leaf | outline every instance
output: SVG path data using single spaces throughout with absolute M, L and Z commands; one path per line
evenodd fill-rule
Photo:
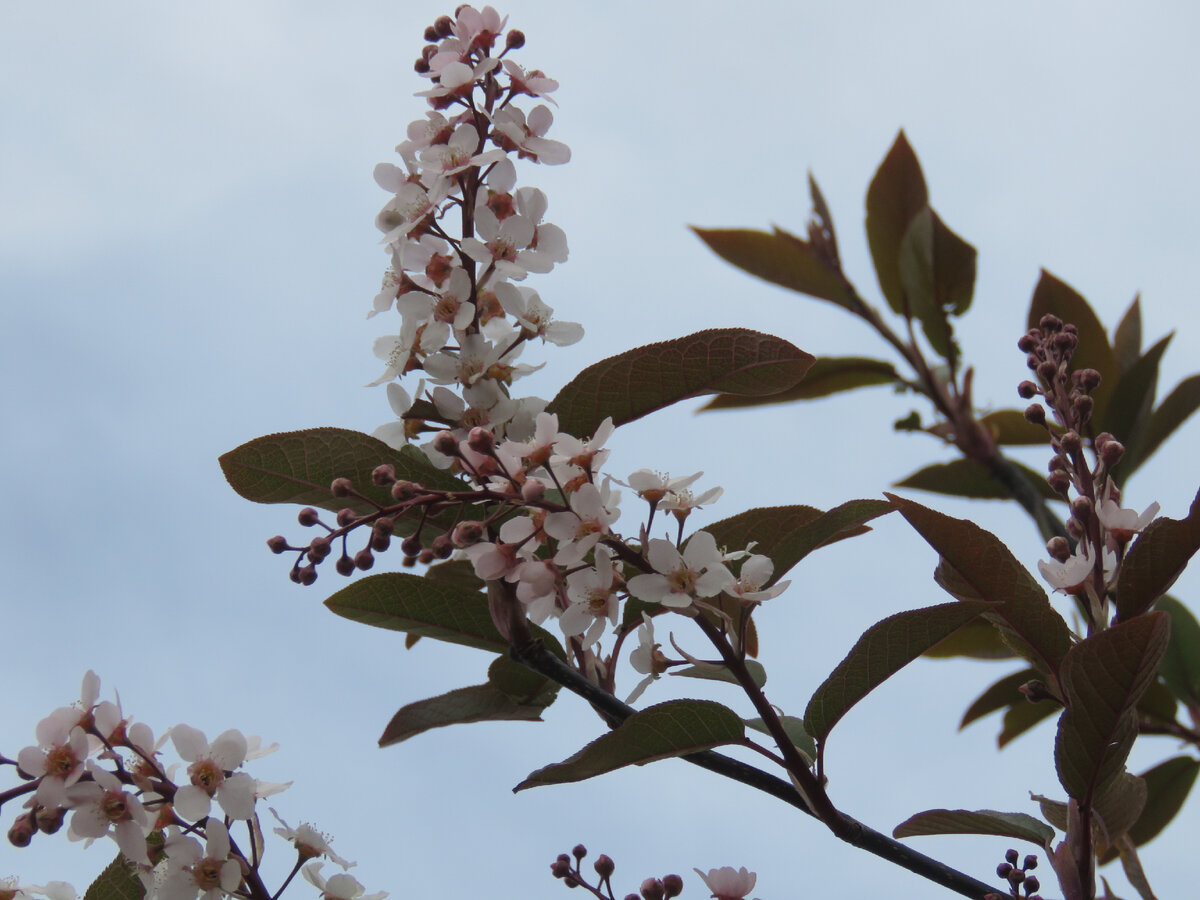
M 930 207 L 925 206 L 910 220 L 901 241 L 898 253 L 898 268 L 908 314 L 920 321 L 929 344 L 939 355 L 952 363 L 958 356 L 949 315 L 960 315 L 970 307 L 976 272 L 976 249 L 947 227 Z
M 959 602 L 901 612 L 872 625 L 859 639 L 844 660 L 839 663 L 810 699 L 804 718 L 806 732 L 823 744 L 833 727 L 848 710 L 876 687 L 964 623 L 991 606 L 983 601 Z
M 969 521 L 953 518 L 894 495 L 886 494 L 901 513 L 931 546 L 939 552 L 956 577 L 977 596 L 994 604 L 986 614 L 988 619 L 1000 626 L 1010 644 L 1044 673 L 1052 676 L 1071 645 L 1071 635 L 1066 623 L 1050 604 L 1045 592 L 998 538 Z
M 1172 337 L 1170 333 L 1154 345 L 1127 370 L 1122 373 L 1111 394 L 1102 420 L 1097 420 L 1094 427 L 1097 432 L 1106 431 L 1133 450 L 1126 454 L 1136 456 L 1136 448 L 1152 408 L 1156 392 L 1161 359 Z M 1117 466 L 1116 475 L 1123 480 L 1133 470 L 1127 466 Z
M 1033 294 L 1027 320 L 1027 328 L 1036 328 L 1044 315 L 1051 314 L 1058 316 L 1065 323 L 1075 324 L 1078 334 L 1078 346 L 1072 359 L 1070 370 L 1075 371 L 1086 368 L 1096 369 L 1101 375 L 1102 382 L 1092 396 L 1095 402 L 1094 418 L 1102 419 L 1108 397 L 1115 385 L 1119 370 L 1105 331 L 1098 318 L 1086 300 L 1071 287 L 1043 269 Z
M 977 499 L 993 499 L 1008 500 L 1012 498 L 1011 492 L 993 476 L 987 466 L 970 458 L 961 458 L 945 463 L 931 464 L 896 483 L 895 487 L 906 488 Z M 1015 466 L 1023 471 L 1032 485 L 1045 499 L 1062 500 L 1061 496 L 1051 490 L 1045 477 L 1024 466 L 1014 462 Z
M 1141 614 L 1169 590 L 1195 553 L 1200 549 L 1200 490 L 1191 504 L 1188 516 L 1181 520 L 1161 517 L 1153 521 L 1131 546 L 1120 568 L 1118 576 L 1116 604 L 1119 620 L 1130 619 Z
M 1059 779 L 1068 794 L 1087 806 L 1121 773 L 1137 732 L 1136 704 L 1155 676 L 1169 636 L 1169 617 L 1163 612 L 1154 612 L 1110 627 L 1073 646 L 1062 662 L 1061 679 L 1067 709 L 1060 718 L 1055 746 L 1055 761 Z
M 1147 788 L 1145 805 L 1136 823 L 1128 829 L 1128 838 L 1137 846 L 1143 846 L 1158 836 L 1180 811 L 1200 771 L 1200 761 L 1188 756 L 1177 756 L 1160 763 L 1140 775 Z
M 1200 623 L 1187 607 L 1175 598 L 1165 595 L 1158 600 L 1156 608 L 1169 614 L 1171 621 L 1170 635 L 1166 652 L 1160 665 L 1159 672 L 1174 696 L 1189 706 L 1200 706 Z
M 872 179 L 866 198 L 866 228 L 869 246 L 881 291 L 893 312 L 904 316 L 905 304 L 900 259 L 902 241 L 914 217 L 927 207 L 928 195 L 920 165 L 902 130 Z
M 997 444 L 1008 446 L 1043 446 L 1049 444 L 1050 437 L 1046 429 L 1039 425 L 1035 425 L 1026 419 L 1023 411 L 1012 409 L 1001 409 L 984 415 L 979 420 Z M 1038 475 L 1038 479 L 1045 481 L 1044 476 Z
M 1055 835 L 1054 829 L 1032 816 L 1022 813 L 1007 813 L 990 810 L 969 811 L 965 810 L 931 809 L 914 815 L 893 829 L 893 837 L 898 838 L 929 835 L 958 834 L 975 834 L 1008 837 L 1028 841 L 1048 850 Z
M 407 573 L 382 573 L 358 580 L 329 597 L 324 603 L 331 611 L 345 618 L 371 626 L 400 631 L 499 653 L 506 653 L 509 646 L 494 624 L 488 609 L 488 601 L 483 594 Z M 562 647 L 552 635 L 537 626 L 530 627 L 560 659 L 565 657 Z
M 1009 659 L 1017 656 L 1004 641 L 995 625 L 980 617 L 965 624 L 929 649 L 924 655 L 929 658 L 940 658 L 963 657 L 992 660 Z
M 1140 309 L 1140 294 L 1133 300 L 1114 332 L 1113 341 L 1113 353 L 1121 372 L 1127 371 L 1141 356 L 1142 328 Z
M 734 684 L 740 684 L 735 675 L 726 666 L 712 667 L 692 665 L 685 668 L 673 670 L 671 674 L 675 676 L 699 679 L 722 681 Z M 767 681 L 766 671 L 762 664 L 752 659 L 745 659 L 744 663 L 749 671 L 754 682 L 760 687 Z
M 1171 434 L 1187 420 L 1200 406 L 1200 374 L 1187 377 L 1177 385 L 1151 414 L 1138 447 L 1136 458 L 1137 467 L 1143 465 Z
M 780 722 L 792 744 L 809 760 L 815 759 L 817 753 L 815 742 L 805 731 L 802 719 L 792 716 L 780 716 Z M 764 734 L 771 735 L 763 719 L 759 718 L 744 720 L 745 725 Z
M 885 361 L 862 357 L 817 357 L 802 381 L 790 389 L 767 396 L 741 396 L 718 394 L 698 411 L 718 410 L 787 403 L 820 398 L 859 388 L 895 383 L 898 377 L 893 365 Z
M 1093 810 L 1097 816 L 1101 839 L 1108 844 L 1116 843 L 1124 836 L 1142 813 L 1147 799 L 1147 787 L 1142 779 L 1126 772 L 1121 772 L 1101 789 L 1093 800 Z
M 498 690 L 510 699 L 523 706 L 539 706 L 544 708 L 552 703 L 560 687 L 558 683 L 519 663 L 507 654 L 495 657 L 488 670 L 488 684 Z
M 449 560 L 431 565 L 425 572 L 424 578 L 442 583 L 451 584 L 467 590 L 482 591 L 486 584 L 475 575 L 473 565 L 467 560 Z
M 541 713 L 546 704 L 521 705 L 515 702 L 492 684 L 483 684 L 454 690 L 442 695 L 406 705 L 396 712 L 386 727 L 378 742 L 380 747 L 392 746 L 425 731 L 450 725 L 487 721 L 541 721 Z
M 376 438 L 346 429 L 324 427 L 267 435 L 243 444 L 218 458 L 230 486 L 243 498 L 260 503 L 292 503 L 334 510 L 349 507 L 360 513 L 375 512 L 376 506 L 353 497 L 334 498 L 329 490 L 331 482 L 338 477 L 349 478 L 357 491 L 381 506 L 394 504 L 389 488 L 374 485 L 371 474 L 378 465 L 388 463 L 395 467 L 397 478 L 447 490 L 461 490 L 464 483 L 431 465 L 416 450 L 397 451 Z
M 773 576 L 768 583 L 773 584 L 811 552 L 821 547 L 867 531 L 862 524 L 887 513 L 893 508 L 886 501 L 870 500 L 853 500 L 825 512 L 808 506 L 796 506 L 755 508 L 711 524 L 704 529 L 714 537 L 718 546 L 730 550 L 743 549 L 751 542 L 756 542 L 753 553 L 768 556 L 774 564 Z
M 803 378 L 815 358 L 782 339 L 743 328 L 705 330 L 689 336 L 636 348 L 587 367 L 559 392 L 546 409 L 559 416 L 559 430 L 579 437 L 590 436 L 607 416 L 617 427 L 685 399 L 712 393 L 725 393 L 750 396 L 768 396 L 791 388 Z
M 86 890 L 83 900 L 142 900 L 146 892 L 138 876 L 136 866 L 119 853 Z
M 1021 735 L 1029 731 L 1037 725 L 1061 711 L 1062 705 L 1052 700 L 1043 700 L 1035 702 L 1026 701 L 1009 707 L 1003 717 L 1001 730 L 997 737 L 997 747 L 1001 749 Z
M 773 233 L 744 229 L 706 229 L 691 227 L 692 231 L 721 258 L 754 276 L 797 292 L 828 301 L 849 310 L 854 309 L 854 294 L 836 267 L 829 264 L 812 244 L 776 227 Z
M 513 791 L 544 785 L 580 781 L 632 764 L 643 764 L 666 758 L 686 755 L 726 744 L 737 743 L 744 739 L 744 725 L 734 711 L 714 702 L 703 700 L 678 700 L 665 702 L 634 713 L 613 731 L 598 738 L 561 763 L 549 765 L 530 774 Z
M 959 724 L 960 730 L 975 721 L 995 711 L 1021 703 L 1027 703 L 1025 695 L 1020 692 L 1019 688 L 1037 676 L 1036 670 L 1026 668 L 1005 676 L 988 687 L 966 710 Z

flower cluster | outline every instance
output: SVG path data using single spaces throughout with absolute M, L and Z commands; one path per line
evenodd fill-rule
M 202 731 L 180 723 L 157 737 L 149 726 L 125 716 L 118 702 L 99 701 L 100 679 L 90 670 L 83 679 L 79 702 L 56 709 L 36 726 L 36 744 L 21 749 L 15 761 L 0 756 L 0 764 L 12 764 L 25 783 L 0 793 L 0 804 L 26 796 L 22 810 L 8 831 L 10 844 L 25 847 L 40 833 L 53 834 L 67 824 L 67 838 L 78 842 L 111 838 L 140 878 L 147 900 L 214 900 L 231 894 L 264 900 L 272 896 L 257 875 L 262 852 L 256 802 L 290 786 L 263 782 L 240 770 L 246 762 L 273 752 L 278 745 L 263 747 L 258 739 L 229 729 L 210 742 Z M 276 832 L 295 845 L 299 864 L 321 855 L 346 868 L 354 865 L 333 852 L 327 840 L 308 825 L 294 831 L 285 826 Z M 13 900 L 21 894 L 40 893 L 53 900 L 74 900 L 74 889 L 56 882 L 44 888 L 15 886 L 10 899 L 7 888 L 0 885 L 0 899 Z M 228 823 L 245 825 L 251 837 L 245 853 L 233 839 Z M 161 756 L 170 741 L 182 763 L 166 765 Z M 351 900 L 358 894 L 342 892 L 335 896 Z
M 1075 548 L 1065 537 L 1052 538 L 1046 546 L 1052 561 L 1039 561 L 1039 569 L 1045 579 L 1057 589 L 1077 596 L 1093 626 L 1103 627 L 1107 600 L 1126 546 L 1133 536 L 1148 526 L 1160 510 L 1156 502 L 1141 513 L 1120 507 L 1121 491 L 1110 474 L 1125 454 L 1124 447 L 1106 432 L 1087 439 L 1094 404 L 1093 394 L 1102 380 L 1095 368 L 1070 369 L 1079 339 L 1076 327 L 1048 314 L 1018 341 L 1018 347 L 1027 354 L 1027 364 L 1037 380 L 1021 382 L 1017 391 L 1023 399 L 1042 398 L 1025 409 L 1026 419 L 1047 428 L 1054 453 L 1050 463 L 1048 481 L 1052 489 L 1071 501 L 1071 514 L 1065 526 Z M 1053 429 L 1046 419 L 1046 406 L 1060 427 Z M 1091 460 L 1086 452 L 1090 443 Z
M 526 70 L 506 56 L 526 43 L 520 30 L 505 31 L 506 20 L 489 6 L 480 11 L 464 4 L 453 19 L 444 15 L 425 31 L 428 43 L 415 67 L 433 86 L 417 95 L 426 98 L 431 110 L 408 126 L 406 140 L 396 147 L 402 164 L 382 163 L 375 170 L 376 183 L 393 194 L 375 220 L 392 261 L 369 316 L 395 309 L 401 317 L 398 332 L 377 339 L 374 351 L 387 365 L 373 384 L 388 383 L 388 400 L 397 418 L 376 431 L 376 436 L 396 447 L 421 433 L 449 428 L 462 436 L 474 426 L 486 426 L 496 434 L 528 439 L 533 418 L 546 404 L 534 397 L 516 401 L 508 393 L 513 381 L 535 369 L 516 361 L 526 343 L 535 338 L 564 347 L 581 339 L 580 325 L 553 320 L 553 311 L 532 288 L 521 284 L 530 273 L 545 273 L 568 258 L 567 238 L 561 228 L 545 220 L 548 200 L 539 188 L 518 187 L 514 158 L 553 166 L 570 160 L 568 146 L 546 137 L 554 116 L 544 101 L 525 112 L 518 101 L 548 99 L 558 84 L 537 70 Z M 412 395 L 396 381 L 411 371 L 421 371 L 424 379 Z M 435 387 L 422 397 L 425 381 Z

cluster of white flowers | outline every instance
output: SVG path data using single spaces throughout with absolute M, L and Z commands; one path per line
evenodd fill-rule
M 517 173 L 511 156 L 553 166 L 570 160 L 569 147 L 545 136 L 554 119 L 544 102 L 526 113 L 516 103 L 522 98 L 548 98 L 558 84 L 538 71 L 527 71 L 505 56 L 525 43 L 520 31 L 504 32 L 506 21 L 490 6 L 480 11 L 464 4 L 453 19 L 442 17 L 426 34 L 430 40 L 417 67 L 434 85 L 420 94 L 433 108 L 407 128 L 407 139 L 396 148 L 404 167 L 382 162 L 375 170 L 376 183 L 393 194 L 376 219 L 392 261 L 369 316 L 395 309 L 402 319 L 397 332 L 378 338 L 373 351 L 387 366 L 373 384 L 388 384 L 388 400 L 397 419 L 376 430 L 376 436 L 397 447 L 423 431 L 451 428 L 463 436 L 471 426 L 486 425 L 496 434 L 528 439 L 533 418 L 546 404 L 537 398 L 513 399 L 508 392 L 513 381 L 536 368 L 515 362 L 527 341 L 537 338 L 563 347 L 579 340 L 584 332 L 578 324 L 554 321 L 553 311 L 532 288 L 519 284 L 531 273 L 545 273 L 568 258 L 567 238 L 561 228 L 544 220 L 548 205 L 544 192 L 532 187 L 516 187 Z M 413 395 L 396 381 L 415 369 L 424 375 Z M 423 396 L 425 381 L 437 386 Z M 445 386 L 461 389 L 460 396 Z
M 156 738 L 150 726 L 125 716 L 118 702 L 99 701 L 100 678 L 91 670 L 84 676 L 79 702 L 53 711 L 36 726 L 36 744 L 22 748 L 14 762 L 23 785 L 0 794 L 0 800 L 30 794 L 9 833 L 10 843 L 25 847 L 38 832 L 55 833 L 70 815 L 67 838 L 88 843 L 110 837 L 141 878 L 147 900 L 214 900 L 230 894 L 266 898 L 272 896 L 256 879 L 262 849 L 256 808 L 257 800 L 276 794 L 290 785 L 263 782 L 240 770 L 245 762 L 276 751 L 278 745 L 262 746 L 260 740 L 229 729 L 210 742 L 201 730 L 179 723 Z M 293 843 L 302 861 L 323 856 L 344 867 L 354 866 L 333 852 L 326 839 L 308 825 L 294 832 L 285 826 L 276 832 Z M 21 887 L 13 880 L 0 881 L 0 900 L 18 900 L 33 892 L 55 900 L 75 900 L 74 888 L 56 881 L 45 887 Z M 226 822 L 244 822 L 251 835 L 249 857 L 234 842 Z M 339 882 L 339 893 L 319 886 L 324 894 L 350 900 L 380 900 L 385 894 L 364 898 L 349 890 L 348 882 Z M 161 758 L 169 741 L 182 762 L 167 765 Z M 185 765 L 186 779 L 175 780 L 176 771 Z M 221 817 L 212 816 L 214 802 Z

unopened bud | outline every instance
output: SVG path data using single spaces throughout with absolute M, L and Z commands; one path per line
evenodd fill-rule
M 1037 868 L 1038 858 L 1036 854 L 1030 854 L 1025 857 L 1022 864 L 1022 868 L 1027 871 L 1031 871 Z M 1036 891 L 1038 889 L 1035 885 L 1032 890 Z
M 335 568 L 339 575 L 347 576 L 351 575 L 355 570 L 355 565 L 353 560 L 347 555 L 343 555 L 336 561 Z
M 435 27 L 431 25 L 426 28 L 423 35 L 424 40 L 432 42 L 440 39 Z
M 299 581 L 303 586 L 311 586 L 317 579 L 317 572 L 314 565 L 310 564 L 300 568 L 298 571 Z
M 1037 679 L 1033 679 L 1018 687 L 1018 690 L 1031 702 L 1037 702 L 1045 700 L 1055 700 L 1057 699 L 1050 691 L 1047 686 L 1043 681 Z M 1006 854 L 1006 859 L 1010 859 L 1014 866 L 1018 858 L 1017 854 L 1014 852 L 1010 854 Z
M 1011 848 L 1006 851 L 1005 858 L 1007 862 L 1014 866 L 1015 866 L 1018 861 L 1019 857 L 1017 850 Z M 1057 323 L 1056 329 L 1062 325 L 1061 320 L 1048 314 L 1048 315 L 1042 318 L 1044 323 L 1046 318 L 1054 318 Z M 1044 329 L 1046 327 L 1043 323 Z
M 605 854 L 601 854 L 594 863 L 594 868 L 598 875 L 603 879 L 610 879 L 615 870 L 615 864 L 613 860 Z
M 1018 349 L 1027 354 L 1033 353 L 1037 348 L 1040 342 L 1040 333 L 1035 330 L 1028 332 L 1019 339 L 1017 343 Z
M 682 893 L 684 884 L 682 878 L 676 874 L 668 874 L 662 879 L 666 898 L 672 898 L 678 896 Z
M 369 543 L 370 548 L 377 552 L 384 552 L 390 548 L 391 536 L 390 532 L 376 529 L 372 533 Z
M 43 807 L 38 809 L 36 816 L 36 823 L 39 830 L 46 834 L 53 834 L 59 831 L 64 823 L 65 816 L 67 811 L 65 808 L 58 807 L 52 810 Z
M 353 524 L 358 518 L 358 514 L 352 509 L 347 507 L 339 510 L 336 515 L 336 522 L 338 526 L 343 528 Z
M 1087 393 L 1092 393 L 1100 384 L 1102 379 L 1100 372 L 1095 369 L 1089 368 L 1077 370 L 1073 375 L 1073 380 L 1075 385 L 1081 390 Z
M 1035 403 L 1026 408 L 1024 413 L 1026 420 L 1035 425 L 1043 426 L 1046 422 L 1046 416 L 1044 407 L 1040 404 Z
M 523 32 L 516 29 L 511 29 L 506 36 L 506 47 L 509 49 L 520 49 L 525 45 L 526 39 Z
M 1110 440 L 1104 444 L 1100 452 L 1100 457 L 1105 466 L 1109 469 L 1114 468 L 1120 462 L 1123 457 L 1125 450 L 1124 446 L 1119 442 L 1115 440 Z
M 369 570 L 374 565 L 374 557 L 369 548 L 365 548 L 357 553 L 354 558 L 354 563 L 357 568 L 364 571 Z
M 433 24 L 433 28 L 438 37 L 445 38 L 453 34 L 454 22 L 449 16 L 443 15 L 438 18 Z
M 1054 492 L 1064 496 L 1068 494 L 1071 484 L 1070 476 L 1064 470 L 1055 470 L 1049 474 L 1047 480 L 1050 487 Z
M 1086 524 L 1092 515 L 1093 507 L 1091 500 L 1086 497 L 1077 497 L 1072 502 L 1071 507 L 1073 516 L 1079 520 L 1081 524 Z
M 1075 540 L 1078 541 L 1084 537 L 1084 531 L 1077 519 L 1073 517 L 1069 517 L 1065 525 L 1068 535 Z
M 545 486 L 541 481 L 534 479 L 529 479 L 523 484 L 521 489 L 522 499 L 528 503 L 533 503 L 541 500 L 545 493 Z
M 286 539 L 282 535 L 277 535 L 267 540 L 268 546 L 272 553 L 280 554 L 289 549 L 289 545 Z
M 1063 357 L 1074 353 L 1078 343 L 1078 336 L 1074 333 L 1065 331 L 1056 335 L 1053 339 L 1053 346 Z
M 477 426 L 469 431 L 467 441 L 469 447 L 479 453 L 486 454 L 490 454 L 495 446 L 495 436 L 489 429 Z
M 653 878 L 647 878 L 642 883 L 640 887 L 640 892 L 643 900 L 664 900 L 665 896 L 665 891 L 663 883 L 659 879 Z
M 1007 879 L 1009 875 L 1013 870 L 1013 866 L 1006 862 L 998 865 L 996 871 L 997 876 L 1003 879 Z
M 1047 552 L 1052 558 L 1061 563 L 1065 563 L 1070 558 L 1071 552 L 1069 543 L 1064 536 L 1055 536 L 1048 541 L 1046 545 Z
M 318 523 L 319 519 L 319 514 L 317 510 L 307 506 L 298 513 L 298 521 L 301 526 L 306 527 L 310 527 Z
M 29 814 L 18 816 L 8 832 L 8 840 L 14 847 L 23 848 L 28 846 L 31 842 L 36 829 L 33 819 Z
M 1074 431 L 1066 431 L 1059 437 L 1059 444 L 1064 454 L 1078 454 L 1082 448 L 1082 440 L 1079 434 Z
M 446 534 L 437 536 L 432 543 L 431 548 L 436 558 L 441 559 L 445 559 L 452 555 L 454 548 L 453 542 Z
M 456 547 L 463 548 L 477 544 L 483 537 L 483 528 L 478 522 L 464 522 L 458 524 L 453 531 L 452 541 Z
M 400 546 L 402 551 L 405 555 L 414 556 L 421 552 L 424 546 L 418 534 L 414 534 L 402 540 Z
M 308 559 L 314 564 L 318 564 L 324 560 L 330 553 L 330 540 L 326 537 L 317 537 L 310 543 L 307 555 Z
M 458 440 L 453 433 L 447 430 L 444 430 L 437 433 L 433 439 L 432 444 L 433 449 L 444 456 L 455 457 L 459 456 L 459 451 Z
M 414 61 L 413 68 L 418 75 L 426 75 L 430 70 L 430 64 L 422 57 Z
M 577 861 L 582 860 L 587 854 L 586 846 L 579 844 L 572 849 L 572 854 Z
M 410 481 L 396 481 L 392 486 L 391 491 L 392 497 L 399 502 L 403 502 L 411 499 L 416 496 L 418 489 L 418 485 Z
M 1026 380 L 1019 383 L 1017 391 L 1019 396 L 1023 399 L 1031 399 L 1038 394 L 1038 387 L 1034 382 Z
M 349 496 L 354 488 L 349 478 L 342 477 L 334 479 L 330 486 L 330 492 L 336 497 L 341 498 Z
M 1053 381 L 1057 373 L 1058 369 L 1056 363 L 1047 360 L 1038 363 L 1035 370 L 1037 374 L 1044 382 L 1049 383 Z
M 390 464 L 383 464 L 376 467 L 372 472 L 372 477 L 373 483 L 379 486 L 384 486 L 393 484 L 396 480 L 394 467 Z
M 1091 396 L 1084 394 L 1080 394 L 1073 399 L 1072 404 L 1075 413 L 1080 422 L 1087 422 L 1091 417 L 1094 407 L 1094 401 Z
M 424 548 L 417 556 L 417 562 L 423 565 L 428 565 L 434 562 L 436 558 L 434 552 L 428 548 Z
M 551 865 L 551 869 L 552 875 L 556 878 L 563 878 L 570 872 L 571 866 L 570 857 L 565 854 L 560 854 Z
M 1055 333 L 1061 331 L 1063 327 L 1063 322 L 1059 317 L 1048 313 L 1043 316 L 1039 322 L 1039 327 L 1043 332 L 1050 333 Z
M 1040 889 L 1040 880 L 1035 876 L 1029 876 L 1024 881 L 1024 889 L 1027 895 L 1035 893 Z

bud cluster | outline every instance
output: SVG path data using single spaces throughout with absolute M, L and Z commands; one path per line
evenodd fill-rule
M 616 900 L 610 880 L 615 870 L 615 863 L 608 855 L 602 854 L 595 860 L 593 867 L 599 879 L 593 886 L 581 870 L 582 861 L 588 855 L 584 845 L 576 845 L 570 854 L 561 853 L 550 866 L 551 874 L 569 888 L 583 888 L 601 900 Z M 628 893 L 622 900 L 669 900 L 680 895 L 683 889 L 683 880 L 679 875 L 670 874 L 660 878 L 647 878 L 640 885 L 639 893 Z
M 1039 561 L 1041 575 L 1055 587 L 1077 597 L 1092 627 L 1104 627 L 1108 591 L 1115 581 L 1125 547 L 1134 534 L 1144 529 L 1159 511 L 1156 502 L 1141 514 L 1120 507 L 1121 491 L 1110 474 L 1125 453 L 1123 445 L 1107 432 L 1092 437 L 1090 422 L 1095 406 L 1094 393 L 1101 383 L 1100 373 L 1090 368 L 1071 370 L 1071 363 L 1080 342 L 1076 327 L 1049 313 L 1017 342 L 1036 381 L 1022 381 L 1017 393 L 1027 401 L 1039 396 L 1043 402 L 1031 404 L 1025 411 L 1026 420 L 1047 428 L 1054 453 L 1049 464 L 1049 487 L 1070 501 L 1070 515 L 1065 525 L 1070 539 L 1055 536 L 1046 545 L 1052 562 Z M 1047 420 L 1046 407 L 1050 410 L 1058 427 L 1054 429 Z
M 26 797 L 7 834 L 10 844 L 25 848 L 40 834 L 54 834 L 66 826 L 71 841 L 111 838 L 142 883 L 147 900 L 193 900 L 201 891 L 212 897 L 229 894 L 261 900 L 278 896 L 266 888 L 259 875 L 263 849 L 256 802 L 289 787 L 257 780 L 241 769 L 245 762 L 274 752 L 278 745 L 262 747 L 260 740 L 230 729 L 209 742 L 203 732 L 181 723 L 156 738 L 150 727 L 125 716 L 118 702 L 99 701 L 100 678 L 90 671 L 84 677 L 79 702 L 55 710 L 36 727 L 37 743 L 22 749 L 14 761 L 0 755 L 0 765 L 12 765 L 23 784 L 0 792 L 0 805 Z M 306 879 L 324 893 L 326 885 L 320 875 L 320 856 L 346 869 L 354 865 L 331 850 L 328 838 L 305 823 L 293 830 L 280 819 L 276 834 L 293 844 Z M 75 900 L 74 888 L 54 882 L 60 887 L 29 889 L 55 900 Z M 174 780 L 180 764 L 166 764 L 161 757 L 169 740 L 181 761 L 187 780 Z M 249 834 L 249 850 L 243 853 L 230 830 L 240 822 Z M 352 881 L 361 896 L 363 887 L 346 874 L 334 876 Z M 386 892 L 357 898 L 383 900 Z
M 1043 900 L 1038 892 L 1040 888 L 1038 877 L 1026 874 L 1037 867 L 1037 855 L 1026 855 L 1018 868 L 1019 853 L 1014 849 L 1009 849 L 1006 853 L 1005 862 L 997 866 L 997 875 L 1008 882 L 1011 896 L 1028 900 Z

